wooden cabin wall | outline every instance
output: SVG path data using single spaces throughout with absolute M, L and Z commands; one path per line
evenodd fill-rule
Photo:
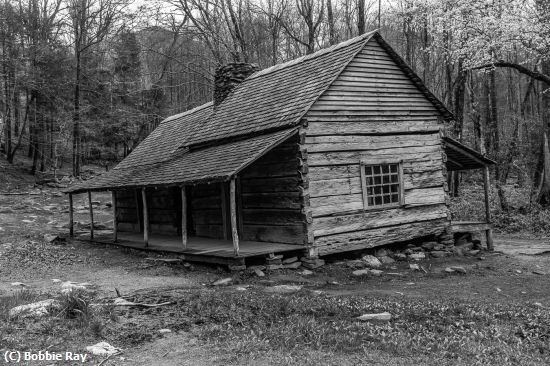
M 181 206 L 180 189 L 177 187 L 167 187 L 169 188 L 147 189 L 147 198 L 150 232 L 155 233 L 169 235 L 178 235 L 179 228 L 181 220 Z
M 126 190 L 117 190 L 116 195 L 116 206 L 117 210 L 116 214 L 118 223 L 117 228 L 119 232 L 140 232 L 139 215 L 138 209 L 136 209 L 137 206 L 136 189 L 128 189 Z M 141 199 L 140 194 L 137 198 Z
M 441 233 L 448 224 L 445 160 L 440 132 L 441 125 L 438 112 L 375 40 L 371 40 L 312 107 L 305 117 L 306 122 L 304 148 L 307 152 L 310 203 L 313 220 L 312 226 L 315 246 L 319 254 L 358 249 L 407 240 L 417 237 Z M 375 159 L 401 159 L 403 163 L 404 205 L 396 208 L 364 211 L 360 170 L 360 161 L 376 163 Z
M 295 136 L 275 148 L 242 172 L 239 183 L 241 216 L 240 221 L 242 240 L 248 240 L 274 242 L 304 245 L 304 226 L 302 218 L 302 201 L 300 187 L 302 183 L 298 171 L 298 159 L 299 147 L 297 135 Z
M 195 236 L 222 239 L 224 238 L 224 231 L 222 210 L 221 189 L 220 183 L 208 184 L 193 186 L 191 202 L 193 227 Z

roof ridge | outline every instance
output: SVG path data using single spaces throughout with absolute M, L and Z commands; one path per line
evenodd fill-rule
M 172 115 L 166 118 L 162 121 L 160 122 L 161 124 L 167 122 L 177 119 L 190 114 L 194 113 L 211 106 L 213 104 L 213 100 L 203 104 L 183 112 L 178 114 Z
M 273 72 L 310 60 L 335 51 L 350 45 L 364 40 L 371 37 L 379 30 L 375 30 L 363 34 L 326 48 L 321 49 L 311 54 L 306 55 L 281 63 L 272 66 L 256 72 L 248 77 L 247 77 L 245 81 L 273 73 Z

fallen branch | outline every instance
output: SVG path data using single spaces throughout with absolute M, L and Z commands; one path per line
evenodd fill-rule
M 115 355 L 115 354 L 111 354 L 108 356 L 102 361 L 97 365 L 100 366 L 101 366 L 108 361 L 111 357 Z M 116 354 L 121 354 L 119 353 L 121 352 L 117 353 Z
M 0 192 L 0 195 L 40 195 L 43 193 L 37 192 Z
M 175 302 L 166 302 L 157 304 L 153 304 L 137 303 L 121 298 L 116 298 L 113 304 L 116 306 L 131 306 L 146 307 L 151 308 L 169 305 L 173 304 Z

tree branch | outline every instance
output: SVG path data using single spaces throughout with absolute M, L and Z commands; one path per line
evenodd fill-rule
M 501 60 L 491 63 L 478 66 L 471 68 L 474 70 L 479 69 L 502 68 L 512 68 L 518 71 L 519 73 L 524 74 L 536 80 L 540 81 L 544 83 L 548 86 L 550 86 L 550 76 L 527 68 L 519 64 L 508 62 Z

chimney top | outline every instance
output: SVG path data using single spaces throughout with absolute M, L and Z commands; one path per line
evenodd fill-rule
M 214 78 L 214 92 L 213 103 L 215 107 L 222 103 L 225 98 L 229 95 L 232 90 L 249 76 L 259 70 L 258 64 L 242 63 L 229 63 L 229 64 L 219 67 L 216 71 Z

